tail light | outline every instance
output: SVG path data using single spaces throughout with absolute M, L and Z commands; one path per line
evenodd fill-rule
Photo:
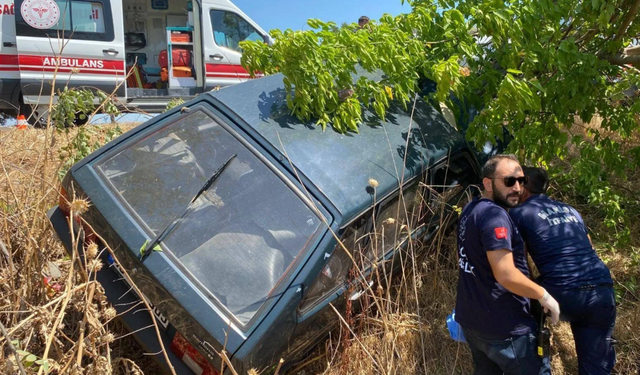
M 60 189 L 60 193 L 58 203 L 59 208 L 62 210 L 66 217 L 67 216 L 68 216 L 70 212 L 70 204 L 68 194 L 65 189 L 62 186 Z
M 212 366 L 202 354 L 195 348 L 177 331 L 170 346 L 171 351 L 179 357 L 182 361 L 188 367 L 197 375 L 219 375 L 219 372 L 215 369 Z

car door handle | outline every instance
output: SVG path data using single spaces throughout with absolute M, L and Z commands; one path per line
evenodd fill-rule
M 219 54 L 212 54 L 214 55 L 210 55 L 208 56 L 214 60 L 219 61 L 223 59 L 223 56 Z
M 110 49 L 103 49 L 103 53 L 109 54 L 110 55 L 114 55 L 114 56 L 120 53 L 116 50 L 112 48 Z
M 16 45 L 16 43 L 10 42 L 3 42 L 3 47 L 15 47 Z

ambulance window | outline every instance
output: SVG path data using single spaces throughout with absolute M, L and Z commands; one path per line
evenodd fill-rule
M 48 37 L 57 38 L 58 31 L 64 31 L 64 38 L 75 39 L 110 41 L 114 39 L 109 3 L 104 0 L 93 1 L 79 0 L 70 1 L 66 0 L 55 0 L 60 14 L 57 22 L 52 24 L 49 28 L 34 27 L 33 23 L 36 18 L 35 14 L 44 11 L 39 8 L 31 10 L 20 11 L 16 18 L 17 34 L 25 36 Z
M 238 51 L 242 51 L 239 45 L 239 41 L 264 41 L 263 36 L 245 20 L 236 14 L 229 12 L 217 10 L 211 10 L 211 20 L 215 43 L 219 46 L 224 47 Z
M 58 21 L 56 25 L 54 25 L 53 29 L 67 30 L 71 30 L 71 19 L 69 5 L 66 1 L 61 1 L 57 0 L 56 2 L 60 10 L 60 16 Z
M 104 22 L 104 17 L 100 16 L 104 14 L 102 3 L 97 3 L 79 2 L 73 1 L 71 19 L 73 22 L 73 30 L 80 32 L 102 33 L 105 29 Z

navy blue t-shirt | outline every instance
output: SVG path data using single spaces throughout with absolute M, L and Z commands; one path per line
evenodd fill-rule
M 512 251 L 515 265 L 524 275 L 529 276 L 524 249 L 524 243 L 506 210 L 496 204 L 491 200 L 482 198 L 473 200 L 463 209 L 459 223 L 457 241 L 459 264 L 459 279 L 457 293 L 455 320 L 464 327 L 485 333 L 488 338 L 504 338 L 529 333 L 538 326 L 530 313 L 530 303 L 529 299 L 510 292 L 497 282 L 494 276 L 486 252 L 503 249 Z
M 596 254 L 588 238 L 586 227 L 580 214 L 572 207 L 564 203 L 553 200 L 545 195 L 533 195 L 522 204 L 510 210 L 510 215 L 527 245 L 527 248 L 541 275 L 539 280 L 544 287 L 549 288 L 566 290 L 588 285 L 613 284 L 609 270 Z

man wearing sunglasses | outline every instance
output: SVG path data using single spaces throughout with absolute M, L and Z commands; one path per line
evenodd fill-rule
M 518 204 L 522 189 L 527 180 L 516 157 L 512 155 L 496 155 L 487 161 L 482 170 L 482 196 L 466 205 L 461 214 L 458 229 L 459 278 L 457 292 L 455 320 L 460 324 L 471 351 L 475 367 L 474 375 L 513 375 L 520 374 L 529 375 L 550 374 L 549 362 L 538 357 L 536 340 L 537 324 L 530 312 L 530 298 L 538 299 L 544 308 L 551 312 L 553 323 L 557 322 L 559 315 L 558 303 L 542 287 L 530 280 L 523 241 L 506 211 Z
M 575 341 L 580 375 L 599 375 L 610 374 L 614 366 L 615 356 L 611 335 L 614 327 L 616 312 L 613 284 L 609 270 L 599 258 L 594 250 L 585 225 L 580 214 L 572 206 L 554 200 L 545 195 L 549 184 L 547 172 L 541 168 L 532 168 L 524 167 L 524 173 L 528 178 L 521 198 L 522 204 L 510 211 L 510 216 L 519 230 L 527 246 L 528 250 L 540 273 L 539 283 L 558 300 L 562 311 L 562 319 L 570 322 Z

